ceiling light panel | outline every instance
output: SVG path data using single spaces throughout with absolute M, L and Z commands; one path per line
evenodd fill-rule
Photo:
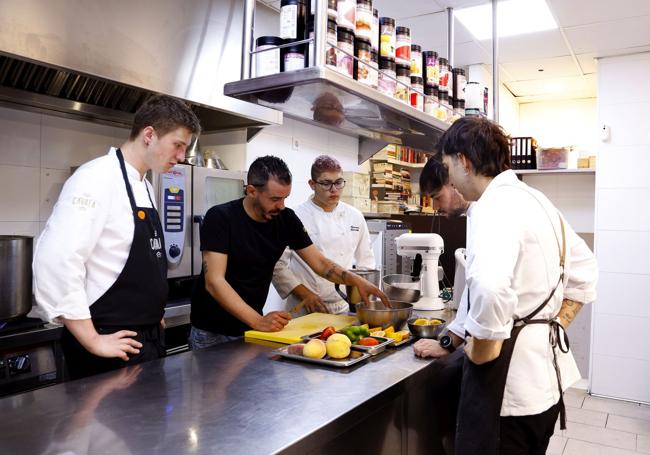
M 504 0 L 499 2 L 498 7 L 497 28 L 499 37 L 504 37 L 520 35 L 537 32 L 545 30 L 556 29 L 557 25 L 547 5 L 545 0 Z M 490 2 L 479 6 L 455 10 L 454 15 L 474 36 L 479 41 L 490 39 L 492 35 L 492 7 Z

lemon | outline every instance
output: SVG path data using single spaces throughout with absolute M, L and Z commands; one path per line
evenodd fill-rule
M 416 325 L 429 325 L 429 321 L 427 319 L 419 318 L 415 320 L 413 324 Z

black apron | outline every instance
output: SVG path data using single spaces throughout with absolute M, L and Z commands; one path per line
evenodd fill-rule
M 556 347 L 566 353 L 569 348 L 568 338 L 561 326 L 555 319 L 533 319 L 550 301 L 563 278 L 566 247 L 563 221 L 560 216 L 562 232 L 562 248 L 560 252 L 561 275 L 557 283 L 546 300 L 539 305 L 533 312 L 523 318 L 515 320 L 510 338 L 504 341 L 498 359 L 477 366 L 465 356 L 463 366 L 460 398 L 457 419 L 455 446 L 457 455 L 483 455 L 498 454 L 500 445 L 500 414 L 508 371 L 517 338 L 523 328 L 529 324 L 548 324 L 550 328 L 550 342 L 553 353 L 553 363 L 556 373 L 560 397 L 559 401 L 561 429 L 566 429 L 566 421 L 560 372 L 557 362 Z M 470 303 L 468 290 L 468 313 Z
M 123 330 L 132 330 L 138 333 L 135 339 L 143 344 L 139 354 L 131 354 L 127 362 L 117 358 L 102 358 L 88 352 L 67 329 L 63 332 L 62 346 L 71 379 L 82 377 L 162 357 L 165 353 L 162 330 L 160 323 L 164 315 L 164 308 L 168 294 L 167 271 L 167 261 L 165 253 L 163 232 L 159 217 L 147 188 L 152 207 L 137 207 L 129 181 L 122 153 L 119 149 L 115 152 L 121 168 L 122 175 L 132 210 L 134 223 L 134 235 L 128 258 L 122 271 L 111 287 L 97 300 L 90 307 L 91 318 L 98 334 L 108 334 Z

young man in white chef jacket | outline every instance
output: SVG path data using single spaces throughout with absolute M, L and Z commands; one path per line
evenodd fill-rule
M 463 320 L 465 350 L 456 433 L 456 453 L 545 453 L 559 413 L 562 428 L 565 420 L 562 393 L 580 378 L 565 331 L 583 305 L 594 301 L 596 296 L 597 265 L 593 254 L 549 200 L 541 193 L 521 182 L 510 168 L 509 140 L 498 125 L 483 118 L 465 117 L 455 122 L 443 136 L 438 145 L 449 172 L 450 181 L 467 200 L 477 201 L 468 209 L 471 222 L 468 238 L 465 298 L 469 309 Z
M 296 207 L 295 212 L 302 222 L 314 245 L 328 258 L 350 270 L 354 264 L 358 269 L 374 269 L 376 266 L 366 222 L 361 212 L 350 205 L 340 201 L 342 191 L 346 183 L 342 176 L 342 169 L 338 160 L 326 155 L 321 155 L 312 163 L 310 186 L 314 193 L 307 201 Z M 333 283 L 316 274 L 295 252 L 287 249 L 275 266 L 273 278 L 273 283 L 281 297 L 287 299 L 287 311 L 304 301 L 305 312 L 325 312 L 337 314 L 349 312 L 349 306 L 336 291 Z
M 154 96 L 145 102 L 136 112 L 129 138 L 120 148 L 111 148 L 108 154 L 84 164 L 67 180 L 36 247 L 33 265 L 36 303 L 32 315 L 64 324 L 62 346 L 70 377 L 78 378 L 161 357 L 165 354 L 161 325 L 167 298 L 167 266 L 163 234 L 152 188 L 145 176 L 149 169 L 162 174 L 182 160 L 193 135 L 199 134 L 200 126 L 197 117 L 183 102 L 167 96 Z

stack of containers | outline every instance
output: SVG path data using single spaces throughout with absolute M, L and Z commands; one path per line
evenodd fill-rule
M 281 0 L 280 19 L 280 37 L 286 44 L 303 40 L 309 36 L 307 25 L 307 0 Z M 286 47 L 280 50 L 281 71 L 289 71 L 304 68 L 307 62 L 307 51 L 305 43 Z
M 373 8 L 373 0 L 328 0 L 327 43 L 325 65 L 416 108 L 445 121 L 452 121 L 464 114 L 466 100 L 465 89 L 467 83 L 464 70 L 460 68 L 451 68 L 447 60 L 431 50 L 423 51 L 421 46 L 412 42 L 410 28 L 397 25 L 392 17 L 379 17 L 378 10 Z M 255 77 L 303 68 L 314 64 L 314 0 L 281 0 L 280 19 L 280 37 L 264 36 L 256 40 L 257 50 L 308 39 L 313 40 L 308 44 L 300 44 L 255 54 Z
M 337 68 L 339 72 L 351 78 L 354 78 L 354 60 L 352 56 L 355 55 L 355 40 L 356 18 L 356 0 L 337 0 Z
M 396 41 L 395 28 L 395 19 L 387 17 L 381 17 L 379 20 L 379 67 L 380 71 L 379 76 L 378 87 L 379 91 L 391 97 L 395 97 L 396 86 L 395 77 L 396 79 L 395 46 Z
M 355 60 L 354 75 L 357 80 L 365 85 L 373 87 L 377 86 L 376 72 L 373 68 L 372 43 L 374 18 L 372 4 L 372 0 L 356 0 L 355 45 L 355 55 L 358 60 Z

